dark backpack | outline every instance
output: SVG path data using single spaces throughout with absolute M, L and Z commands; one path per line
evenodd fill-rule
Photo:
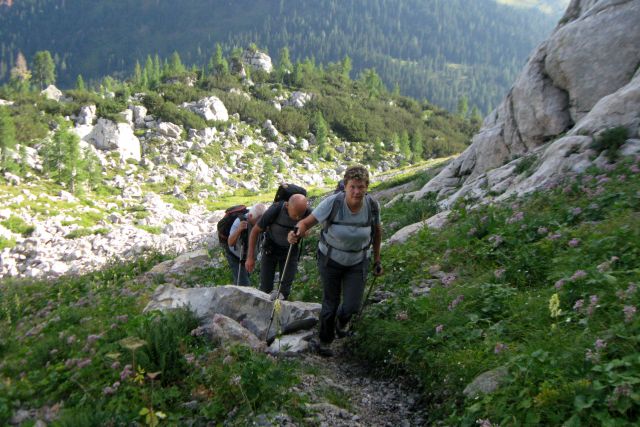
M 244 217 L 249 211 L 245 205 L 237 205 L 229 208 L 225 210 L 225 214 L 223 218 L 217 223 L 217 228 L 219 243 L 224 246 L 228 246 L 228 239 L 230 230 L 235 220 L 239 217 Z
M 291 196 L 295 194 L 303 194 L 306 198 L 307 192 L 304 188 L 294 184 L 281 183 L 278 188 L 276 194 L 274 198 L 274 203 L 282 201 L 288 201 Z
M 365 253 L 371 245 L 372 245 L 376 229 L 374 220 L 379 214 L 379 207 L 369 194 L 365 194 L 365 203 L 367 203 L 368 209 L 368 218 L 366 222 L 358 224 L 335 221 L 335 218 L 345 201 L 345 192 L 339 192 L 335 198 L 329 215 L 320 234 L 320 238 L 329 249 L 327 256 L 327 260 L 332 248 L 325 239 L 324 234 L 328 232 L 329 227 L 334 224 L 343 225 L 349 225 L 361 227 L 370 227 L 371 229 L 370 239 L 367 245 L 357 251 L 345 251 L 348 252 L 358 252 L 362 251 Z

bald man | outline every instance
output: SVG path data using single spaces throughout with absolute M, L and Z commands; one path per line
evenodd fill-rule
M 296 243 L 292 248 L 286 271 L 283 272 L 289 248 L 289 235 L 299 221 L 307 217 L 310 213 L 307 198 L 299 193 L 290 197 L 288 201 L 275 203 L 267 210 L 252 230 L 249 239 L 249 250 L 245 264 L 246 271 L 252 272 L 255 267 L 255 247 L 260 233 L 266 230 L 263 247 L 264 247 L 260 271 L 260 290 L 269 293 L 273 292 L 275 272 L 279 271 L 282 279 L 281 292 L 283 299 L 288 299 L 297 268 L 299 247 Z

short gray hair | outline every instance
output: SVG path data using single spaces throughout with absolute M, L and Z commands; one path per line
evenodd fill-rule
M 249 208 L 248 217 L 249 215 L 254 218 L 258 218 L 262 216 L 265 212 L 267 208 L 265 204 L 263 203 L 259 203 Z

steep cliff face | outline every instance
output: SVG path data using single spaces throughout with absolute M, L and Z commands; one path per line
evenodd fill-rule
M 636 0 L 572 0 L 560 22 L 549 38 L 535 49 L 511 90 L 497 109 L 486 118 L 480 131 L 473 139 L 471 146 L 435 178 L 413 195 L 418 198 L 433 192 L 438 193 L 443 208 L 463 196 L 504 198 L 515 193 L 520 194 L 529 192 L 549 183 L 570 172 L 580 172 L 593 163 L 603 163 L 604 158 L 590 148 L 592 142 L 602 131 L 612 127 L 623 126 L 627 128 L 629 137 L 622 149 L 623 154 L 634 154 L 640 150 L 638 135 L 640 120 L 640 3 Z M 524 174 L 517 164 L 526 160 L 533 165 Z

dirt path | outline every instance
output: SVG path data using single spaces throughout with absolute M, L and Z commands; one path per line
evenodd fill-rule
M 333 427 L 347 426 L 404 427 L 425 425 L 425 417 L 421 412 L 418 393 L 408 385 L 398 382 L 372 377 L 370 370 L 356 363 L 348 357 L 348 338 L 334 342 L 335 356 L 327 358 L 312 353 L 304 354 L 302 361 L 309 373 L 304 375 L 300 389 L 307 393 L 313 402 L 310 409 L 316 413 L 315 417 L 307 419 L 310 425 Z

